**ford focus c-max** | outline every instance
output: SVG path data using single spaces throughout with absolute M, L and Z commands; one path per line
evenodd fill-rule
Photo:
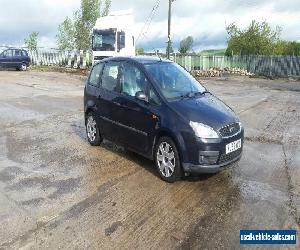
M 226 166 L 240 159 L 242 152 L 244 136 L 244 130 L 234 111 L 208 91 L 184 69 L 180 66 L 170 61 L 152 57 L 131 57 L 129 58 L 111 58 L 105 59 L 94 65 L 88 78 L 84 92 L 84 106 L 87 137 L 90 144 L 94 146 L 100 144 L 104 138 L 119 144 L 148 158 L 154 160 L 158 172 L 162 179 L 169 182 L 173 182 L 179 179 L 183 173 L 214 173 L 220 171 Z

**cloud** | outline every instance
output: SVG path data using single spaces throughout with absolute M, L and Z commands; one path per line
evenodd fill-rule
M 225 29 L 226 24 L 234 22 L 240 27 L 245 28 L 254 19 L 261 21 L 265 20 L 270 23 L 272 27 L 282 26 L 282 38 L 290 40 L 300 40 L 300 7 L 299 0 L 257 0 L 203 0 L 199 1 L 195 0 L 175 0 L 172 6 L 172 25 L 171 29 L 173 45 L 174 48 L 178 47 L 180 41 L 190 34 L 194 37 L 194 50 L 209 48 L 219 48 L 226 47 L 227 35 Z M 57 32 L 58 25 L 64 20 L 65 16 L 71 16 L 75 10 L 79 8 L 80 4 L 80 0 L 12 0 L 0 0 L 1 11 L 0 20 L 0 44 L 10 44 L 19 45 L 23 44 L 24 38 L 31 32 L 36 31 L 40 33 L 40 45 L 47 47 L 52 47 L 56 46 L 55 36 Z M 167 37 L 167 24 L 168 0 L 161 0 L 159 7 L 156 11 L 150 26 L 146 33 L 137 42 L 137 46 L 150 50 L 156 49 L 165 50 Z M 154 5 L 157 0 L 112 0 L 112 10 L 132 9 L 135 17 L 135 31 L 137 37 L 141 30 Z

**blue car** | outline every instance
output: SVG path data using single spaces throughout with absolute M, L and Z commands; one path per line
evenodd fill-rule
M 104 138 L 124 146 L 126 148 L 153 160 L 162 179 L 168 182 L 173 182 L 179 179 L 185 173 L 215 173 L 221 170 L 226 166 L 240 159 L 242 152 L 244 136 L 244 130 L 239 119 L 233 110 L 207 90 L 182 67 L 168 60 L 152 57 L 116 57 L 102 60 L 93 66 L 84 90 L 84 106 L 86 130 L 88 140 L 91 145 L 95 146 L 100 144 Z
M 13 48 L 9 48 L 0 53 L 0 67 L 3 68 L 14 68 L 18 70 L 25 71 L 26 71 L 29 66 L 31 61 L 29 56 L 26 50 L 22 49 Z

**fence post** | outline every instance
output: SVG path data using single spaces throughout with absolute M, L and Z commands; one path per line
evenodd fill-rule
M 73 55 L 73 51 L 72 51 L 68 53 L 68 62 L 67 67 L 70 68 L 71 68 L 72 64 Z
M 271 78 L 272 76 L 272 69 L 273 65 L 272 54 L 270 57 L 270 67 L 269 74 Z
M 87 65 L 86 59 L 86 57 L 87 59 L 86 54 L 88 54 L 83 52 L 82 57 L 82 64 L 81 68 L 84 69 L 85 69 Z

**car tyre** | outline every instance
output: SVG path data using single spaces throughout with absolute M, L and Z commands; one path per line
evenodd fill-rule
M 28 68 L 26 63 L 22 63 L 19 68 L 20 71 L 26 71 L 27 69 Z
M 93 113 L 91 112 L 87 115 L 86 120 L 86 132 L 89 143 L 93 146 L 98 146 L 101 144 L 102 140 L 102 139 L 98 125 L 96 121 Z
M 181 179 L 183 171 L 182 170 L 179 154 L 176 145 L 173 140 L 169 137 L 164 136 L 164 137 L 159 138 L 158 143 L 157 141 L 154 154 L 155 164 L 158 172 L 161 178 L 166 181 L 172 183 L 180 179 Z

